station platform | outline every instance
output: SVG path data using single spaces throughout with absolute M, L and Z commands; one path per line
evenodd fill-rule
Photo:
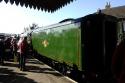
M 1 66 L 0 64 L 0 83 L 77 83 L 77 82 L 71 79 L 66 76 L 64 76 L 57 71 L 53 69 L 47 65 L 41 62 L 36 59 L 32 58 L 28 58 L 26 61 L 26 70 L 24 71 L 20 71 L 20 69 L 18 67 L 18 62 L 8 61 L 4 61 L 5 65 L 4 63 L 4 66 Z

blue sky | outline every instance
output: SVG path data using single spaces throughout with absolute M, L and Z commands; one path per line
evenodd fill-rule
M 77 18 L 85 16 L 85 15 L 93 13 L 97 11 L 97 9 L 104 9 L 106 4 L 106 2 L 110 2 L 112 8 L 113 7 L 121 6 L 125 5 L 125 3 L 124 5 L 125 0 L 75 0 L 74 2 L 67 5 L 53 13 L 50 13 L 43 11 L 40 10 L 40 11 L 32 9 L 19 6 L 13 5 L 9 4 L 11 3 L 5 4 L 5 2 L 1 2 L 0 5 L 0 33 L 19 33 L 23 32 L 24 27 L 27 27 L 33 23 L 39 24 L 37 25 L 40 26 L 44 26 L 52 24 L 57 23 L 62 20 L 68 18 Z

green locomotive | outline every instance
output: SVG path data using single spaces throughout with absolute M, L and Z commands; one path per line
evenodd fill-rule
M 32 42 L 33 50 L 39 54 L 43 57 L 48 59 L 49 60 L 45 60 L 53 65 L 60 64 L 59 67 L 61 66 L 63 71 L 64 70 L 67 71 L 67 70 L 74 71 L 72 70 L 77 71 L 81 73 L 83 78 L 87 78 L 89 75 L 90 77 L 92 76 L 98 79 L 105 76 L 102 75 L 106 75 L 107 76 L 111 74 L 111 68 L 110 70 L 111 62 L 111 58 L 114 50 L 117 44 L 120 39 L 119 36 L 122 35 L 123 35 L 123 31 L 122 26 L 120 28 L 120 22 L 118 22 L 118 19 L 112 16 L 107 15 L 100 13 L 98 14 L 91 14 L 84 17 L 68 21 L 59 23 L 44 27 L 33 30 L 32 35 Z

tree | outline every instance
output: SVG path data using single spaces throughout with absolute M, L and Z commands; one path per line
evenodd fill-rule
M 33 22 L 32 26 L 30 26 L 31 31 L 32 30 L 38 27 L 38 25 L 34 23 Z

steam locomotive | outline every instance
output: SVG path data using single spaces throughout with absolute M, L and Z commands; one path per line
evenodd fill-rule
M 124 35 L 123 21 L 122 21 L 115 17 L 101 13 L 97 13 L 99 14 L 91 14 L 80 18 L 67 20 L 64 20 L 58 23 L 40 28 L 34 29 L 30 34 L 30 35 L 32 42 L 32 46 L 34 54 L 40 60 L 63 73 L 64 75 L 68 75 L 77 81 L 83 83 L 83 81 L 87 82 L 88 80 L 90 83 L 95 82 L 104 83 L 107 81 L 111 83 L 112 83 L 111 79 L 113 79 L 113 77 L 111 71 L 111 61 L 114 50 L 117 45 L 122 39 Z

